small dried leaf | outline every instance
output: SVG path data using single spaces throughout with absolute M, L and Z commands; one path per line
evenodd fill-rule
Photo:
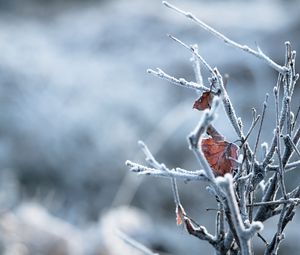
M 177 225 L 181 225 L 183 222 L 183 220 L 186 214 L 184 209 L 180 203 L 178 206 L 177 204 L 176 211 L 176 215 Z
M 209 90 L 208 92 L 204 92 L 194 103 L 193 108 L 194 108 L 201 111 L 206 109 L 210 109 L 212 104 L 213 96 L 213 95 Z
M 222 141 L 218 135 L 218 139 L 212 138 L 206 138 L 202 139 L 201 143 L 201 147 L 205 157 L 209 164 L 213 170 L 216 176 L 223 176 L 227 173 L 231 173 L 236 166 L 236 161 L 238 158 L 238 146 L 232 143 L 229 143 L 223 139 Z

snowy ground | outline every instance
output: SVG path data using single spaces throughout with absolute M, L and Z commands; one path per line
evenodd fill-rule
M 49 254 L 120 254 L 125 249 L 111 230 L 112 226 L 119 224 L 146 243 L 150 247 L 163 250 L 168 254 L 196 254 L 199 250 L 208 249 L 207 245 L 189 236 L 181 229 L 175 230 L 174 208 L 169 182 L 165 180 L 143 179 L 128 173 L 124 163 L 126 159 L 144 161 L 137 145 L 139 139 L 144 140 L 159 159 L 171 167 L 199 168 L 187 147 L 186 136 L 196 124 L 202 114 L 191 109 L 196 96 L 193 91 L 173 86 L 146 73 L 146 69 L 160 67 L 170 74 L 190 80 L 194 79 L 188 52 L 167 38 L 166 34 L 171 33 L 189 44 L 198 43 L 200 52 L 212 66 L 218 66 L 221 72 L 230 74 L 228 90 L 240 116 L 245 119 L 245 126 L 249 127 L 251 119 L 251 106 L 260 110 L 266 92 L 271 92 L 276 80 L 276 74 L 268 67 L 254 57 L 228 47 L 184 18 L 163 7 L 159 1 L 72 1 L 48 3 L 42 1 L 24 2 L 16 0 L 8 4 L 0 0 L 0 108 L 0 165 L 1 169 L 0 202 L 2 216 L 0 220 L 2 250 L 9 254 L 40 254 L 47 249 Z M 238 1 L 218 1 L 210 3 L 178 0 L 173 3 L 192 11 L 199 17 L 239 42 L 255 47 L 256 43 L 277 62 L 282 63 L 284 56 L 284 41 L 289 40 L 299 51 L 300 21 L 298 13 L 300 6 L 297 1 L 254 1 L 250 3 Z M 191 215 L 200 223 L 212 223 L 208 228 L 213 231 L 214 214 L 204 209 L 215 205 L 213 199 L 209 198 L 202 184 L 179 184 L 180 192 L 185 205 Z M 295 241 L 296 223 L 287 228 L 287 238 L 281 254 L 300 247 Z M 224 115 L 221 111 L 217 124 L 229 140 L 236 139 Z M 268 142 L 273 128 L 272 106 L 269 115 L 263 137 Z M 300 178 L 291 174 L 291 186 L 298 184 Z M 137 219 L 139 223 L 131 224 L 127 217 Z M 133 208 L 119 207 L 132 204 Z M 295 92 L 299 99 L 299 87 Z M 39 245 L 34 241 L 40 239 Z

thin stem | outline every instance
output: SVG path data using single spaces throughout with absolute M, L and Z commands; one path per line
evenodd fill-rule
M 174 200 L 176 207 L 176 208 L 181 204 L 179 196 L 178 188 L 177 185 L 176 180 L 173 176 L 173 178 L 171 178 L 172 190 Z
M 217 183 L 221 186 L 225 193 L 227 198 L 229 209 L 230 207 L 231 219 L 234 225 L 237 235 L 239 239 L 239 245 L 241 250 L 241 254 L 246 255 L 251 254 L 251 247 L 250 240 L 254 234 L 262 229 L 263 227 L 262 223 L 258 222 L 253 222 L 250 226 L 250 227 L 246 229 L 242 220 L 237 201 L 234 192 L 233 184 L 233 180 L 231 174 L 227 174 L 223 177 L 218 177 L 217 179 Z
M 263 105 L 262 116 L 260 123 L 258 132 L 255 145 L 253 153 L 254 157 L 253 158 L 255 157 L 258 146 L 261 133 L 264 119 L 265 117 L 266 110 L 268 105 L 268 100 L 269 94 L 267 93 L 265 97 L 265 100 Z
M 251 204 L 247 205 L 247 207 L 249 207 L 253 205 L 254 206 L 259 206 L 272 205 L 289 204 L 294 204 L 298 205 L 300 203 L 300 199 L 289 199 L 285 200 L 281 200 L 273 201 L 262 202 L 258 202 Z
M 213 101 L 211 110 L 209 111 L 205 110 L 203 117 L 194 130 L 188 137 L 190 148 L 194 153 L 200 164 L 204 169 L 206 175 L 212 183 L 215 183 L 215 177 L 213 173 L 200 148 L 199 147 L 199 141 L 201 137 L 205 132 L 207 128 L 213 120 L 215 117 L 215 111 L 219 104 L 219 100 L 215 97 Z
M 256 160 L 256 154 L 258 147 L 260 137 L 262 129 L 263 123 L 265 116 L 266 111 L 268 104 L 268 99 L 269 95 L 267 94 L 266 94 L 264 103 L 263 104 L 262 116 L 259 127 L 258 133 L 256 139 L 251 165 L 251 171 L 250 169 L 251 174 L 253 171 L 252 181 L 251 179 L 252 186 L 252 190 L 254 190 L 257 184 L 259 184 L 264 177 L 265 176 L 265 172 L 264 169 L 257 165 Z M 249 212 L 250 219 L 252 219 L 253 209 L 251 206 Z M 251 197 L 253 197 L 252 194 Z
M 262 163 L 263 168 L 266 168 L 269 163 L 274 155 L 275 151 L 275 147 L 277 146 L 277 142 L 276 129 L 273 137 L 272 140 L 270 148 L 266 156 L 263 161 L 263 165 Z M 279 127 L 280 132 L 282 128 L 286 117 L 287 105 L 285 102 L 285 96 L 282 101 L 282 106 L 280 115 L 279 126 Z M 278 76 L 276 87 L 274 87 L 274 93 L 277 93 L 279 96 L 280 85 L 282 81 L 283 76 L 284 75 L 280 74 Z M 277 117 L 276 120 L 277 122 Z
M 252 49 L 246 45 L 242 45 L 230 39 L 224 35 L 208 25 L 194 16 L 192 13 L 184 11 L 166 1 L 161 2 L 167 7 L 175 11 L 180 14 L 181 14 L 195 22 L 198 25 L 215 36 L 223 41 L 228 45 L 234 47 L 251 54 L 258 58 L 262 60 L 274 69 L 280 73 L 284 74 L 288 72 L 288 68 L 284 67 L 286 66 L 281 66 L 276 63 L 263 53 L 259 47 L 256 51 Z
M 257 233 L 257 235 L 263 242 L 267 247 L 269 244 L 265 238 L 259 233 Z
M 155 177 L 175 178 L 182 179 L 188 181 L 206 181 L 209 179 L 208 178 L 203 170 L 195 171 L 194 172 L 181 169 L 171 169 L 167 171 L 166 170 L 151 168 L 132 162 L 128 160 L 127 159 L 126 164 L 130 169 L 130 171 L 137 173 L 139 175 L 149 175 Z
M 201 72 L 201 67 L 199 59 L 195 54 L 199 54 L 198 49 L 198 45 L 196 44 L 191 46 L 194 50 L 193 54 L 192 55 L 191 61 L 192 61 L 194 71 L 196 80 L 198 84 L 203 85 L 203 78 Z
M 191 219 L 186 216 L 184 216 L 185 225 L 187 229 L 188 233 L 202 240 L 204 240 L 208 241 L 211 245 L 215 247 L 217 246 L 217 242 L 214 236 L 208 233 L 207 229 L 203 226 L 194 226 L 191 220 Z
M 244 140 L 244 135 L 241 128 L 233 106 L 226 90 L 224 86 L 223 80 L 221 75 L 217 69 L 215 67 L 214 72 L 216 73 L 219 83 L 223 105 L 226 113 L 234 129 L 238 136 L 241 140 Z
M 292 129 L 293 131 L 296 124 L 299 114 L 300 110 L 300 106 L 299 104 L 297 111 L 295 115 L 294 120 L 292 124 Z
M 192 55 L 193 53 L 196 58 L 197 56 L 197 58 L 207 69 L 211 74 L 213 77 L 217 78 L 215 73 L 211 67 L 198 53 L 193 46 L 189 46 L 177 38 L 171 35 L 168 35 L 171 39 L 178 43 L 190 51 L 191 51 Z
M 298 157 L 300 157 L 300 153 L 298 149 L 289 135 L 285 136 L 285 138 L 289 140 L 289 142 L 292 146 L 295 152 L 297 153 Z
M 152 252 L 149 248 L 148 248 L 139 242 L 138 242 L 123 232 L 119 230 L 117 230 L 116 233 L 116 235 L 126 243 L 132 247 L 146 255 L 160 255 L 157 253 Z
M 256 119 L 253 119 L 250 127 L 249 130 L 244 139 L 244 141 L 245 143 L 248 139 L 253 130 L 258 122 L 258 120 L 259 120 L 261 116 L 259 115 L 254 118 Z
M 211 91 L 211 89 L 202 85 L 191 81 L 189 82 L 182 78 L 180 78 L 178 79 L 165 73 L 164 71 L 158 68 L 157 67 L 157 71 L 151 70 L 153 69 L 148 69 L 147 72 L 156 76 L 160 78 L 168 81 L 178 86 L 192 89 L 203 92 L 203 91 L 207 92 Z
M 280 136 L 279 112 L 279 95 L 278 90 L 276 87 L 274 90 L 275 99 L 276 115 L 276 132 L 277 146 L 275 150 L 277 152 L 279 165 L 279 173 L 278 171 L 279 177 L 280 185 L 282 193 L 285 199 L 287 199 L 286 192 L 284 177 L 284 168 L 281 155 Z

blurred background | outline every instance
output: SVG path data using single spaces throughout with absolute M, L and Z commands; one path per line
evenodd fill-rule
M 212 254 L 213 250 L 205 243 L 187 234 L 183 228 L 176 226 L 174 204 L 169 180 L 152 178 L 142 178 L 130 173 L 124 163 L 128 159 L 144 164 L 144 158 L 137 144 L 137 140 L 143 140 L 160 162 L 164 162 L 169 168 L 178 167 L 192 170 L 199 169 L 196 160 L 188 149 L 186 137 L 199 121 L 201 113 L 191 108 L 197 96 L 194 91 L 174 86 L 146 73 L 146 69 L 160 67 L 169 74 L 195 81 L 189 53 L 165 35 L 172 34 L 188 44 L 198 44 L 201 55 L 213 66 L 217 66 L 222 74 L 229 73 L 228 90 L 238 115 L 242 117 L 246 131 L 251 123 L 253 106 L 260 112 L 266 92 L 271 93 L 278 77 L 274 71 L 256 58 L 229 47 L 185 18 L 162 6 L 160 0 L 111 0 L 55 0 L 51 1 L 39 0 L 0 0 L 0 217 L 0 254 L 45 254 L 52 255 L 79 254 L 96 255 L 140 254 L 117 237 L 115 230 L 119 229 L 148 247 L 163 254 Z M 258 44 L 264 52 L 277 62 L 283 65 L 284 57 L 284 42 L 289 39 L 294 49 L 300 50 L 300 1 L 197 1 L 171 0 L 173 4 L 190 11 L 206 22 L 238 42 L 254 47 Z M 205 183 L 179 183 L 179 192 L 187 213 L 197 222 L 206 226 L 210 232 L 214 232 L 215 212 L 205 210 L 216 206 L 214 199 L 205 189 Z M 286 228 L 286 239 L 282 244 L 280 254 L 287 254 L 300 248 L 297 228 L 300 218 L 296 213 L 295 221 Z M 274 101 L 271 97 L 261 141 L 270 141 L 275 122 L 273 109 Z M 231 142 L 238 139 L 221 109 L 215 125 Z M 276 228 L 275 220 L 269 220 L 262 235 L 269 240 Z M 296 170 L 287 176 L 290 190 L 299 184 L 299 175 Z M 295 112 L 299 104 L 299 88 L 296 87 L 292 108 Z M 256 239 L 256 251 L 261 255 L 263 243 Z M 258 130 L 249 138 L 252 144 Z M 209 75 L 203 69 L 204 82 Z

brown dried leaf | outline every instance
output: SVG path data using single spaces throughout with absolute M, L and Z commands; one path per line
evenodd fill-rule
M 238 146 L 232 143 L 229 143 L 223 139 L 222 141 L 218 135 L 218 139 L 212 138 L 206 138 L 202 139 L 201 144 L 201 148 L 203 152 L 206 159 L 213 170 L 216 176 L 223 176 L 227 173 L 231 173 L 236 166 L 236 161 L 238 158 Z
M 178 206 L 177 204 L 176 211 L 176 215 L 177 225 L 181 225 L 183 222 L 184 218 L 186 214 L 184 209 L 180 203 Z
M 209 91 L 208 92 L 204 92 L 194 103 L 193 108 L 194 108 L 201 111 L 206 109 L 210 109 L 211 107 L 212 102 L 213 98 L 213 94 Z

